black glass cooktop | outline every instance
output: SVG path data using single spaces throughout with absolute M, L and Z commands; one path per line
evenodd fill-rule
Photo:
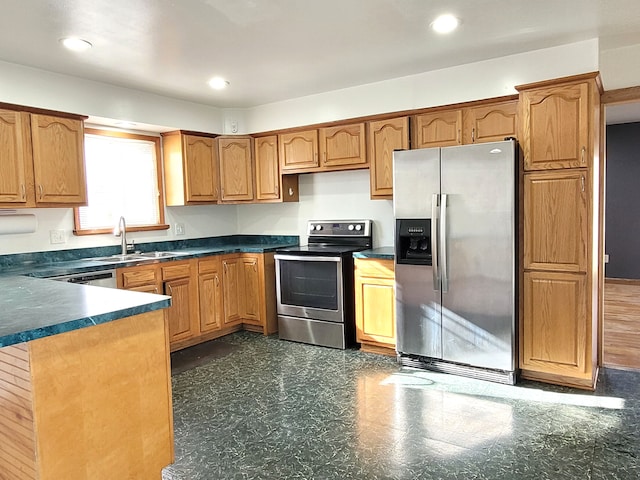
M 278 249 L 277 252 L 305 255 L 339 254 L 354 252 L 371 247 L 350 245 L 320 245 L 316 244 L 314 245 L 292 246 Z

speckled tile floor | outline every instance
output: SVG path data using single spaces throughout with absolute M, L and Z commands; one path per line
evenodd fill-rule
M 176 462 L 163 471 L 163 480 L 272 479 L 529 479 L 536 480 L 579 479 L 640 479 L 640 372 L 604 370 L 595 393 L 528 382 L 508 386 L 399 367 L 393 358 L 364 353 L 354 350 L 342 351 L 282 341 L 274 338 L 243 332 L 213 341 L 211 358 L 173 376 Z

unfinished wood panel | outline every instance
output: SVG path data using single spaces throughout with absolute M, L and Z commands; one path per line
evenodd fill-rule
M 640 280 L 622 281 L 606 278 L 604 296 L 604 328 L 603 351 L 603 362 L 605 366 L 614 367 L 622 367 L 640 369 Z
M 29 367 L 29 354 L 25 343 L 13 346 L 5 347 L 0 349 L 0 478 L 27 480 L 36 479 L 36 450 L 32 394 Z
M 161 469 L 173 461 L 173 427 L 168 343 L 163 312 L 156 311 L 29 342 L 38 445 L 39 480 L 81 479 L 100 480 L 161 478 Z

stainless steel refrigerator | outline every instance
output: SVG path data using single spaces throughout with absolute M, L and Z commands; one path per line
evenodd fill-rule
M 516 298 L 517 231 L 516 214 L 516 166 L 517 144 L 512 140 L 481 144 L 400 151 L 394 152 L 393 163 L 394 183 L 395 251 L 397 351 L 402 364 L 511 384 L 515 384 L 517 371 L 516 324 L 517 315 Z

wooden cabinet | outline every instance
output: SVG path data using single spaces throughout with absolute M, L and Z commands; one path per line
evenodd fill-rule
M 600 299 L 599 280 L 602 269 L 599 212 L 602 193 L 600 182 L 599 135 L 600 89 L 595 73 L 561 80 L 517 87 L 521 96 L 523 171 L 523 234 L 522 310 L 520 334 L 520 369 L 523 378 L 590 389 L 595 388 L 598 371 L 598 320 Z
M 278 154 L 278 135 L 270 135 L 272 136 L 260 137 L 254 139 L 256 200 L 260 202 L 297 202 L 299 199 L 298 184 L 298 174 L 281 175 Z
M 322 167 L 328 169 L 335 167 L 339 167 L 339 169 L 354 168 L 365 168 L 368 166 L 366 144 L 365 123 L 359 123 L 351 125 L 343 125 L 332 127 L 327 127 L 319 129 L 319 149 L 321 156 Z
M 34 190 L 33 167 L 30 138 L 30 119 L 27 113 L 9 110 L 0 110 L 0 169 L 3 173 L 0 177 L 0 205 L 35 206 Z
M 253 189 L 253 163 L 252 142 L 250 137 L 233 136 L 235 137 L 221 137 L 217 139 L 220 170 L 221 200 L 225 202 L 248 201 L 253 200 L 254 196 Z
M 242 311 L 241 316 L 245 322 L 260 324 L 261 319 L 260 314 L 260 283 L 259 279 L 260 275 L 258 269 L 258 256 L 245 254 L 241 257 L 242 281 Z
M 84 161 L 84 129 L 82 119 L 35 113 L 29 113 L 16 110 L 0 110 L 0 168 L 2 172 L 0 179 L 0 207 L 65 207 L 86 205 L 87 201 L 85 168 Z
M 517 137 L 518 126 L 517 119 L 517 109 L 518 105 L 517 101 L 508 101 L 473 107 L 463 108 L 463 143 L 465 144 L 501 141 L 508 137 Z
M 395 354 L 395 292 L 394 261 L 389 259 L 355 259 L 355 293 L 356 315 L 356 340 L 360 343 L 362 349 L 380 353 Z
M 517 137 L 518 132 L 517 113 L 517 103 L 514 99 L 452 109 L 443 109 L 414 116 L 412 127 L 412 148 L 438 147 L 495 141 L 501 141 L 508 137 Z
M 41 205 L 47 204 L 53 206 L 86 205 L 87 201 L 85 168 L 84 163 L 84 129 L 82 120 L 64 118 L 48 115 L 31 114 L 31 130 L 36 197 L 36 204 Z
M 538 270 L 576 272 L 587 272 L 588 217 L 588 203 L 589 199 L 587 174 L 585 170 L 569 169 L 556 171 L 527 174 L 524 179 L 524 250 L 524 268 L 528 270 Z
M 318 131 L 314 128 L 313 130 L 292 132 L 278 135 L 280 168 L 282 172 L 289 171 L 298 171 L 302 169 L 315 168 L 319 166 L 318 151 Z
M 242 323 L 241 314 L 242 303 L 241 290 L 241 266 L 240 255 L 225 255 L 222 259 L 223 295 L 224 312 L 223 321 L 223 326 L 229 326 Z
M 589 83 L 581 82 L 572 84 L 543 87 L 521 92 L 521 108 L 523 120 L 522 148 L 524 156 L 524 170 L 532 170 L 558 169 L 586 167 L 592 163 L 588 160 L 593 157 L 593 138 L 591 134 L 593 130 L 593 108 Z
M 368 123 L 368 142 L 370 166 L 370 191 L 372 199 L 391 199 L 393 195 L 393 150 L 405 150 L 409 148 L 409 117 L 399 117 L 394 119 L 382 120 Z
M 213 136 L 207 136 L 203 134 L 191 134 L 178 131 L 162 134 L 165 186 L 166 200 L 167 206 L 178 206 L 200 204 L 215 204 L 218 200 L 218 169 L 217 152 L 215 148 Z
M 195 262 L 191 260 L 164 263 L 161 267 L 161 272 L 165 295 L 172 297 L 171 307 L 165 310 L 169 332 L 169 338 L 173 351 L 175 342 L 189 339 L 199 332 L 199 321 L 197 283 L 195 276 Z
M 198 284 L 200 315 L 200 332 L 203 333 L 220 330 L 222 328 L 224 311 L 223 308 L 223 298 L 220 261 L 219 257 L 216 256 L 202 259 L 198 263 Z
M 157 264 L 152 265 L 142 265 L 116 269 L 117 288 L 157 294 L 162 293 L 162 283 L 160 271 Z
M 462 143 L 462 110 L 457 109 L 453 110 L 443 110 L 431 113 L 426 113 L 413 117 L 412 134 L 412 148 L 444 147 L 445 146 L 458 145 Z

